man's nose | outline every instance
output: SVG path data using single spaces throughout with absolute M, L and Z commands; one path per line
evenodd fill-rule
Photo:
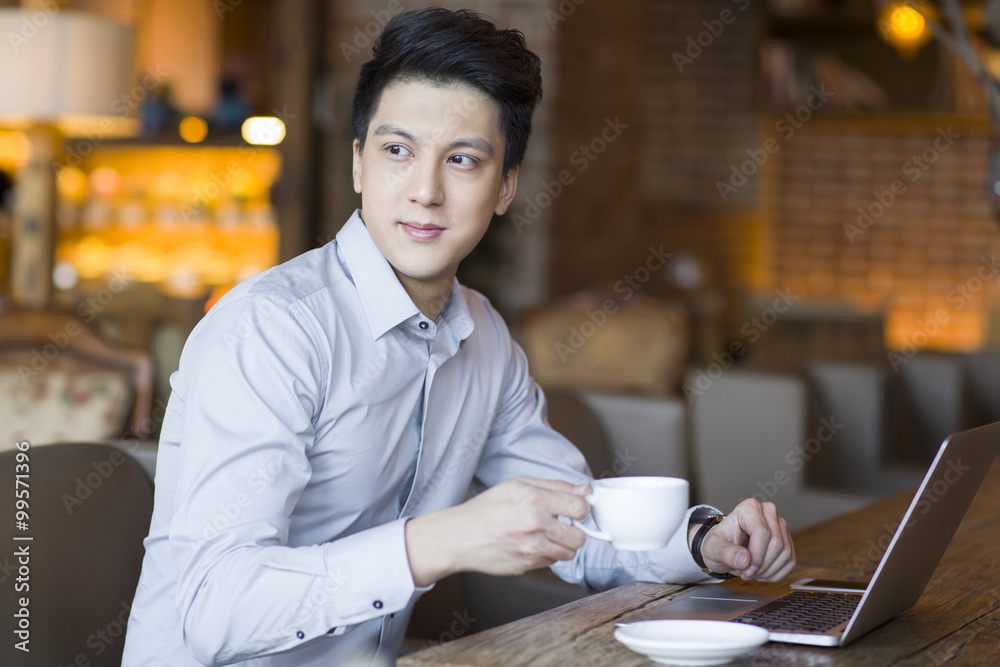
M 415 164 L 408 183 L 408 199 L 423 206 L 441 205 L 444 199 L 443 181 L 440 166 L 429 161 L 422 164 Z

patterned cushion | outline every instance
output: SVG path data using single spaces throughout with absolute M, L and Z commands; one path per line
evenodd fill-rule
M 668 304 L 649 298 L 636 297 L 622 305 L 607 296 L 585 293 L 528 317 L 522 336 L 532 375 L 542 386 L 603 391 L 636 393 L 659 396 L 675 394 L 688 352 L 689 342 L 689 323 L 687 313 L 680 305 Z
M 58 442 L 101 441 L 121 436 L 130 404 L 131 388 L 126 374 L 109 371 L 89 370 L 85 371 L 47 368 L 38 373 L 26 364 L 0 366 L 0 451 L 13 448 L 16 442 L 27 440 L 34 445 Z

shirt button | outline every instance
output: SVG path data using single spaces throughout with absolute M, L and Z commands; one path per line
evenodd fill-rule
M 425 321 L 420 321 L 419 323 L 419 327 L 423 330 L 427 330 L 429 326 L 427 322 Z
M 304 637 L 305 636 L 303 631 L 300 631 L 296 632 L 296 637 L 299 639 L 303 639 Z
M 383 608 L 383 603 L 381 600 L 378 600 L 374 601 L 373 605 L 376 609 L 380 609 Z

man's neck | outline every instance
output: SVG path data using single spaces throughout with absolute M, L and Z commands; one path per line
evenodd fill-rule
M 447 276 L 433 282 L 418 281 L 396 271 L 397 276 L 405 290 L 423 315 L 433 322 L 437 319 L 447 302 L 450 295 L 454 276 Z

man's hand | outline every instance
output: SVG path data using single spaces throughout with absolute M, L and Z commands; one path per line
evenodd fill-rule
M 578 528 L 558 522 L 559 515 L 582 520 L 589 514 L 589 506 L 584 497 L 592 488 L 588 485 L 574 486 L 565 482 L 518 477 L 499 484 L 460 505 L 411 519 L 406 525 L 407 552 L 415 585 L 424 586 L 455 572 L 474 571 L 497 575 L 514 575 L 547 566 L 558 560 L 571 559 L 587 538 Z
M 702 542 L 701 553 L 707 567 L 713 572 L 734 574 L 745 580 L 754 579 L 765 582 L 775 582 L 787 576 L 796 566 L 795 550 L 785 519 L 779 516 L 775 504 L 768 502 L 762 503 L 755 499 L 749 498 L 740 503 L 723 521 L 711 529 Z

